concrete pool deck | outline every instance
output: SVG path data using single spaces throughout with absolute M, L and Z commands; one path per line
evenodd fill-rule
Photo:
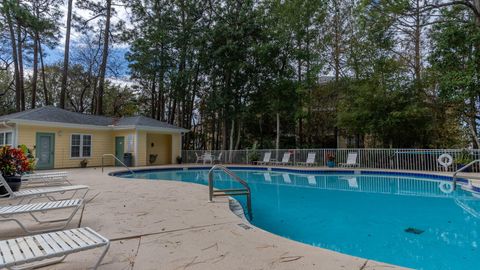
M 230 211 L 227 198 L 218 199 L 213 203 L 208 202 L 208 186 L 172 181 L 131 180 L 108 176 L 108 172 L 119 170 L 122 168 L 106 168 L 103 175 L 100 168 L 69 169 L 71 183 L 89 185 L 91 189 L 87 196 L 87 203 L 84 211 L 76 216 L 70 227 L 74 227 L 78 225 L 90 227 L 111 240 L 111 247 L 99 269 L 165 269 L 169 270 L 192 269 L 324 269 L 332 270 L 339 269 L 365 270 L 370 269 L 403 269 L 399 267 L 343 254 L 293 241 L 270 233 L 252 226 L 245 222 Z M 100 254 L 100 250 L 84 252 L 70 256 L 62 263 L 42 269 L 84 269 L 92 267 Z M 2 225 L 2 240 L 18 233 L 14 226 Z

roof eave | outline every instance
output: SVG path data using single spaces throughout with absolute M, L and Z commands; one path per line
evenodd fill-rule
M 58 122 L 44 121 L 31 120 L 19 119 L 12 119 L 10 120 L 1 120 L 0 122 L 10 123 L 17 124 L 39 126 L 55 127 L 74 128 L 84 128 L 98 130 L 124 130 L 135 129 L 145 131 L 153 131 L 171 133 L 186 133 L 191 131 L 186 129 L 180 128 L 175 128 L 157 127 L 137 125 L 121 125 L 117 126 L 107 125 L 109 126 L 98 125 L 78 124 Z
M 153 131 L 171 133 L 185 133 L 190 132 L 189 130 L 181 128 L 172 128 L 160 127 L 156 127 L 140 125 L 120 125 L 114 127 L 114 130 L 123 130 L 134 129 L 142 131 Z
M 20 124 L 38 126 L 58 127 L 71 128 L 85 128 L 99 130 L 111 130 L 111 127 L 108 126 L 98 125 L 79 124 L 69 123 L 59 122 L 45 121 L 29 120 L 21 119 L 13 119 L 8 121 L 9 123 Z

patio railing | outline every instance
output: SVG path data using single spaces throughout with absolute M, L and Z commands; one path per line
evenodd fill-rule
M 196 163 L 197 156 L 201 156 L 205 153 L 211 153 L 215 158 L 221 156 L 219 162 L 225 164 L 251 164 L 257 160 L 262 160 L 265 152 L 272 152 L 272 159 L 281 160 L 285 152 L 290 152 L 292 165 L 306 161 L 308 153 L 316 153 L 316 158 L 315 162 L 317 166 L 327 166 L 327 157 L 331 155 L 335 156 L 335 163 L 345 163 L 349 153 L 357 153 L 357 162 L 361 168 L 376 169 L 410 170 L 419 171 L 448 171 L 453 172 L 457 170 L 457 165 L 461 166 L 457 160 L 467 153 L 472 160 L 476 159 L 480 159 L 480 150 L 476 149 L 381 149 L 350 148 L 346 149 L 260 149 L 252 150 L 248 149 L 244 150 L 217 150 L 213 151 L 193 150 L 183 150 L 182 155 L 185 163 Z M 443 154 L 448 154 L 453 157 L 453 162 L 446 170 L 438 161 L 439 156 Z M 471 167 L 472 172 L 480 172 L 480 165 L 476 165 Z

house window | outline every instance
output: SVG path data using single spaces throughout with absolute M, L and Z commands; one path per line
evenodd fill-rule
M 91 135 L 77 134 L 72 134 L 71 139 L 71 156 L 72 158 L 76 158 L 91 157 L 91 149 L 92 145 L 91 140 Z
M 11 132 L 0 132 L 0 146 L 10 145 L 10 147 L 13 143 L 13 133 Z

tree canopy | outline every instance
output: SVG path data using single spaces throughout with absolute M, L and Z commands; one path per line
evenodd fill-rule
M 254 144 L 261 148 L 345 147 L 338 138 L 344 138 L 348 147 L 413 147 L 420 148 L 480 146 L 478 130 L 480 95 L 479 75 L 480 67 L 480 1 L 398 0 L 377 1 L 305 0 L 178 0 L 69 0 L 3 0 L 0 5 L 0 114 L 52 104 L 74 111 L 92 114 L 122 116 L 141 114 L 190 129 L 184 139 L 184 149 L 237 149 L 250 147 Z M 46 63 L 57 50 L 64 54 L 55 61 Z M 66 22 L 62 20 L 64 9 Z

